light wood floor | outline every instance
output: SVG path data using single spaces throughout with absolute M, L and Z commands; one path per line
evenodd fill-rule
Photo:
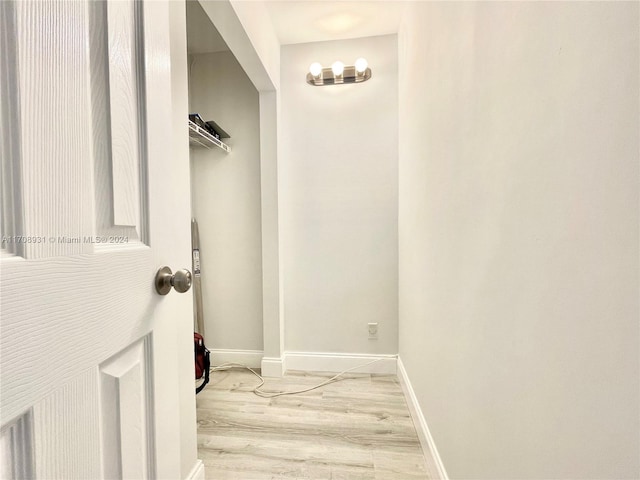
M 396 377 L 387 375 L 349 374 L 337 382 L 303 394 L 265 399 L 250 392 L 260 381 L 247 370 L 235 369 L 223 372 L 212 372 L 210 384 L 197 396 L 198 438 L 199 457 L 205 462 L 207 479 L 235 479 L 250 480 L 273 479 L 322 479 L 343 480 L 429 479 L 418 438 L 400 386 Z M 320 383 L 334 374 L 290 372 L 281 379 L 267 379 L 264 390 L 297 390 Z

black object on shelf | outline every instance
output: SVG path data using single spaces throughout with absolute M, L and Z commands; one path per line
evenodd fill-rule
M 200 116 L 200 115 L 196 113 L 194 114 L 189 114 L 189 120 L 190 120 L 201 128 L 211 133 L 209 127 L 206 123 Z
M 193 114 L 189 114 L 189 120 L 190 120 L 213 136 L 218 139 L 225 138 L 231 138 L 231 136 L 226 132 L 215 122 L 213 120 L 205 122 L 200 116 L 199 114 L 195 113 Z
M 217 123 L 211 120 L 206 122 L 209 131 L 213 130 L 214 134 L 218 139 L 223 138 L 231 138 L 229 134 L 222 129 Z

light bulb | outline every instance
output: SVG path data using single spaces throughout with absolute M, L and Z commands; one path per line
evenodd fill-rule
M 363 74 L 366 70 L 368 66 L 368 63 L 366 59 L 362 58 L 358 58 L 355 62 L 355 68 L 358 73 Z
M 343 73 L 344 69 L 344 65 L 341 61 L 337 61 L 335 62 L 334 62 L 331 68 L 335 76 L 341 76 Z
M 315 62 L 310 65 L 309 70 L 309 71 L 313 77 L 317 77 L 321 74 L 322 70 L 322 66 L 319 62 Z

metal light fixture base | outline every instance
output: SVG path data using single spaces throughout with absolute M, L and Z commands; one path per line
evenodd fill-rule
M 372 75 L 371 69 L 367 67 L 363 73 L 357 73 L 355 66 L 345 66 L 342 75 L 336 76 L 333 72 L 331 68 L 323 68 L 321 73 L 317 76 L 314 77 L 311 73 L 307 73 L 306 80 L 308 84 L 315 86 L 323 86 L 354 83 L 360 83 L 369 80 Z

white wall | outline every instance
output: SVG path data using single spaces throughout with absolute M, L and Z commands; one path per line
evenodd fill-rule
M 199 222 L 204 317 L 207 347 L 218 349 L 263 350 L 262 315 L 262 274 L 261 239 L 259 97 L 257 91 L 230 51 L 211 54 L 195 55 L 191 69 L 190 98 L 191 113 L 199 113 L 204 120 L 214 120 L 232 136 L 224 141 L 233 149 L 228 155 L 219 149 L 211 150 L 191 148 L 193 214 Z
M 285 350 L 290 351 L 370 353 L 397 353 L 397 41 L 394 35 L 359 39 L 282 46 L 281 55 L 281 149 L 278 163 L 284 292 Z M 322 87 L 310 86 L 304 81 L 309 65 L 316 60 L 326 66 L 339 59 L 350 65 L 360 56 L 368 58 L 374 77 L 363 84 Z M 379 340 L 368 340 L 367 322 L 379 322 Z
M 491 3 L 413 3 L 400 32 L 400 144 L 399 177 L 400 353 L 450 477 L 482 479 L 599 478 L 639 478 L 639 308 L 638 304 L 639 80 L 639 3 L 598 2 L 592 3 L 555 2 Z

